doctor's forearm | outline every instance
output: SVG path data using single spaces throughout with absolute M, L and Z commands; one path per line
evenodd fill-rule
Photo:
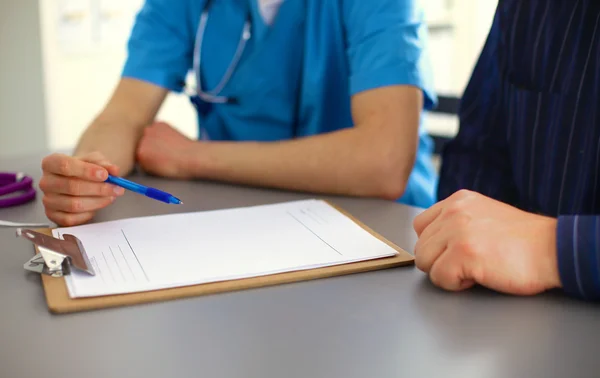
M 351 101 L 353 127 L 294 140 L 267 143 L 247 142 L 198 142 L 189 167 L 192 176 L 203 178 L 299 191 L 382 198 L 394 200 L 403 195 L 415 161 L 419 137 L 418 135 L 423 98 L 422 92 L 418 88 L 400 85 L 379 88 L 362 92 L 353 96 Z
M 400 197 L 403 193 L 414 162 L 417 141 L 410 141 L 403 147 L 394 146 L 368 130 L 360 130 L 354 128 L 290 141 L 267 143 L 246 142 L 242 143 L 216 142 L 200 143 L 198 147 L 203 150 L 198 154 L 207 157 L 191 165 L 196 177 L 291 190 L 356 196 L 377 197 L 394 200 Z
M 132 171 L 135 163 L 135 152 L 136 146 L 141 135 L 141 129 L 139 131 L 132 127 L 123 127 L 123 125 L 115 122 L 104 122 L 100 120 L 93 123 L 85 132 L 81 138 L 74 152 L 74 156 L 80 156 L 94 152 L 100 152 L 113 164 L 118 166 L 122 175 L 126 175 Z
M 135 162 L 135 153 L 137 145 L 143 133 L 143 128 L 152 122 L 167 93 L 167 90 L 153 84 L 130 78 L 122 78 L 118 84 L 111 98 L 102 111 L 82 136 L 75 151 L 75 156 L 93 152 L 100 152 L 113 164 L 118 166 L 122 175 L 126 175 L 133 169 Z

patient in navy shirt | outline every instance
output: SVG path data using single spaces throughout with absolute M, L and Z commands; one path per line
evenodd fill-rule
M 462 290 L 478 284 L 506 293 L 528 295 L 559 287 L 571 295 L 591 300 L 600 298 L 600 100 L 600 3 L 592 0 L 573 1 L 569 0 L 500 0 L 491 31 L 461 102 L 459 134 L 445 148 L 438 192 L 440 202 L 418 217 L 414 224 L 419 240 L 415 250 L 417 266 L 428 274 L 435 284 L 447 290 Z

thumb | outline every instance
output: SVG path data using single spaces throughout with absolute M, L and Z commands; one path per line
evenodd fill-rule
M 109 161 L 104 155 L 99 152 L 95 152 L 80 158 L 83 160 L 90 163 L 98 165 L 106 169 L 109 174 L 114 176 L 118 176 L 120 172 L 119 167 Z
M 117 165 L 113 164 L 107 160 L 103 160 L 95 163 L 99 165 L 107 170 L 109 174 L 114 176 L 118 176 L 120 172 L 120 168 Z
M 119 176 L 120 174 L 120 169 L 118 166 L 109 163 L 108 165 L 103 165 L 104 168 L 107 169 L 108 173 L 113 176 Z

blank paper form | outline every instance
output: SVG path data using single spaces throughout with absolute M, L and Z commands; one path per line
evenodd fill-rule
M 336 265 L 397 255 L 397 251 L 371 234 L 325 201 L 315 200 L 305 200 L 276 204 L 191 213 L 135 218 L 67 228 L 59 228 L 53 231 L 55 238 L 65 234 L 72 234 L 81 240 L 96 274 L 92 276 L 75 271 L 65 277 L 70 296 L 74 298 L 146 291 L 264 275 Z

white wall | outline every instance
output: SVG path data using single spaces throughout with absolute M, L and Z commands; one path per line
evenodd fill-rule
M 490 28 L 498 0 L 419 0 L 424 7 L 428 24 L 434 28 L 429 33 L 429 43 L 435 77 L 436 88 L 440 93 L 458 95 L 462 93 L 470 77 L 474 65 L 479 55 Z
M 424 7 L 429 24 L 434 27 L 430 32 L 429 44 L 431 53 L 436 89 L 440 95 L 461 96 L 469 80 L 474 66 L 489 32 L 498 0 L 420 0 Z M 458 132 L 459 122 L 457 116 L 429 113 L 425 119 L 425 126 L 430 133 L 452 137 Z
M 498 0 L 451 0 L 454 2 L 453 11 L 453 17 L 456 27 L 455 42 L 454 46 L 457 50 L 454 55 L 454 67 L 455 85 L 461 95 L 470 77 L 475 63 L 482 49 L 489 32 L 493 19 Z
M 39 0 L 40 5 L 43 42 L 43 59 L 46 72 L 45 90 L 47 95 L 49 147 L 53 149 L 68 149 L 73 147 L 82 132 L 102 109 L 118 81 L 126 56 L 126 44 L 134 17 L 143 2 L 142 0 Z M 169 95 L 157 118 L 170 122 L 190 137 L 195 137 L 197 133 L 196 120 L 193 110 L 185 96 Z
M 46 148 L 46 134 L 45 111 L 43 84 L 43 70 L 41 58 L 41 48 L 39 24 L 38 0 L 0 0 L 0 158 L 16 155 L 38 152 Z

